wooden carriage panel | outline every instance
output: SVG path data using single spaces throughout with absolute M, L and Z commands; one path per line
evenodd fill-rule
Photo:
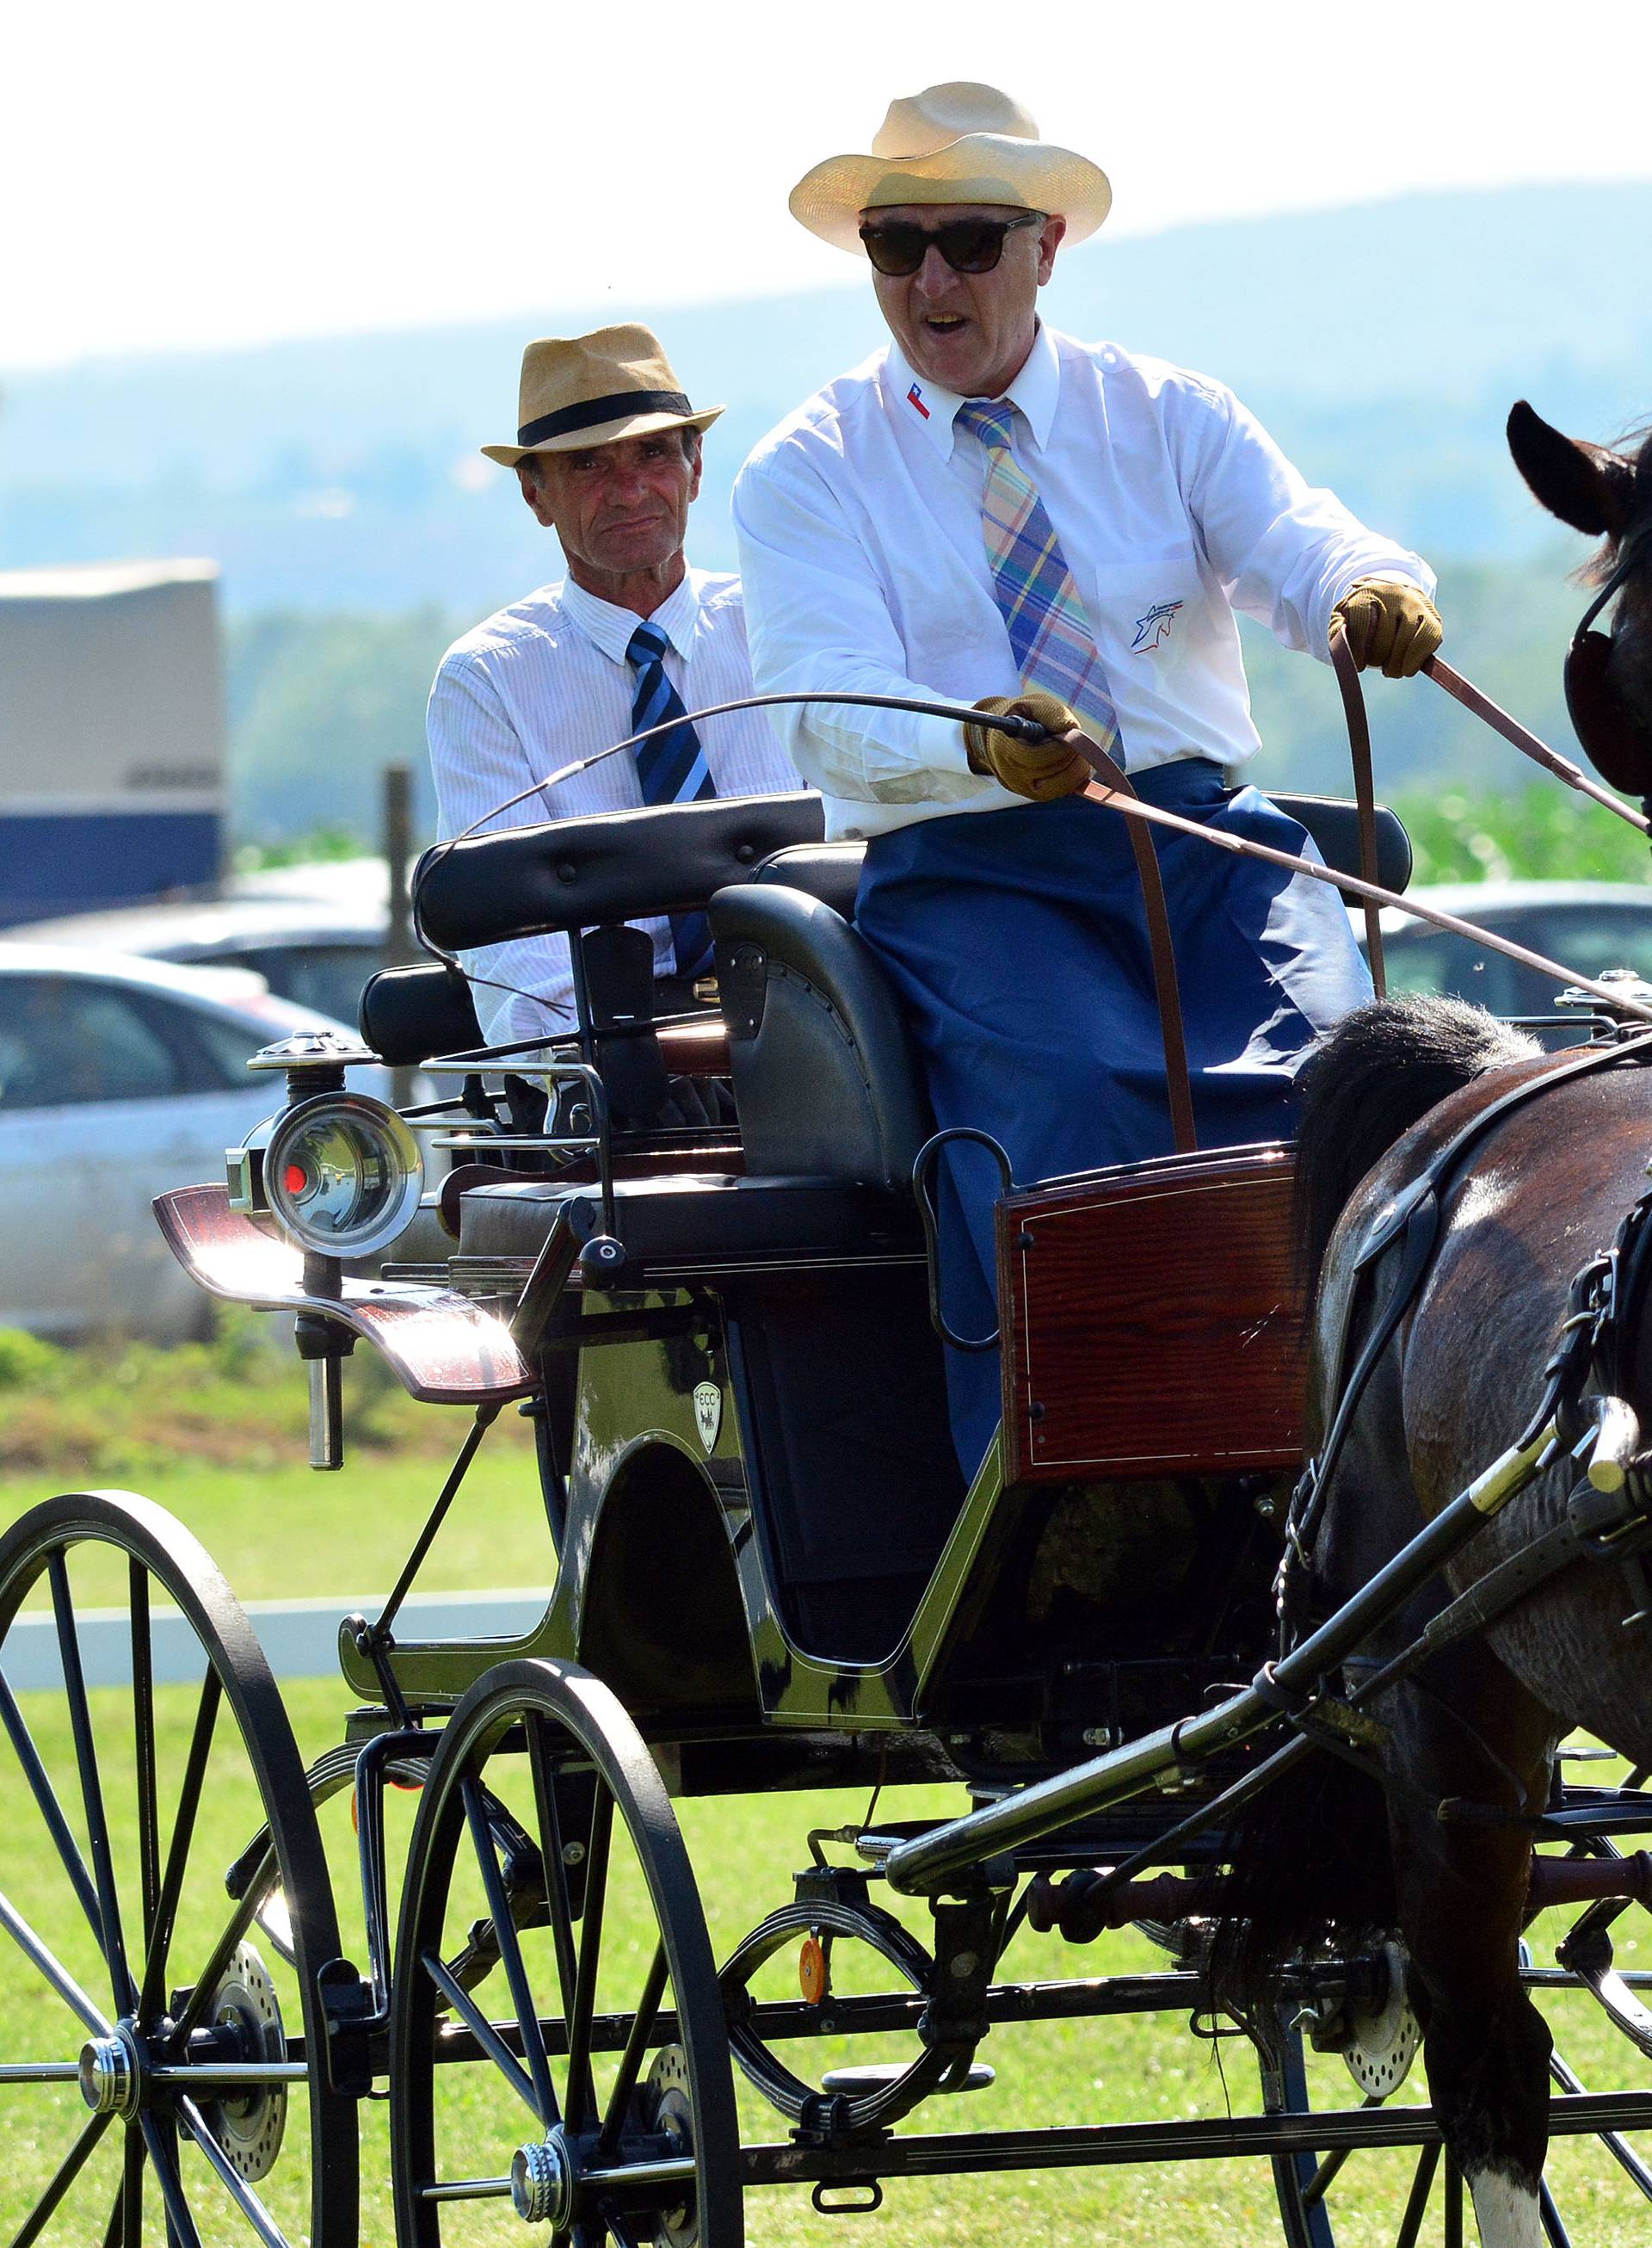
M 1000 1199 L 996 1217 L 1007 1475 L 1021 1480 L 1116 1479 L 1283 1468 L 1300 1458 L 1304 1312 L 1292 1272 L 1292 1152 L 1283 1146 L 1195 1155 L 1028 1188 Z

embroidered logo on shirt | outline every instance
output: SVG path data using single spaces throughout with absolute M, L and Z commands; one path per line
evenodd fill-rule
M 1151 650 L 1160 646 L 1168 636 L 1176 614 L 1184 604 L 1182 599 L 1154 605 L 1144 616 L 1136 621 L 1135 635 L 1131 643 L 1132 651 Z
M 918 383 L 915 380 L 906 394 L 906 401 L 925 419 L 930 418 L 930 409 L 923 403 Z

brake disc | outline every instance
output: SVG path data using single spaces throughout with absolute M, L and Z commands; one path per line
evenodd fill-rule
M 692 2084 L 685 2050 L 679 2045 L 668 2045 L 659 2051 L 639 2090 L 638 2101 L 645 2129 L 669 2136 L 681 2154 L 693 2154 L 694 2142 Z M 679 2205 L 659 2213 L 658 2238 L 670 2248 L 698 2248 L 700 2235 L 699 2213 L 692 2188 Z
M 1355 2084 L 1366 2095 L 1386 2097 L 1397 2089 L 1410 2070 L 1422 2041 L 1422 2027 L 1407 1998 L 1407 1958 L 1403 1946 L 1392 1941 L 1382 1947 L 1380 1956 L 1387 1970 L 1386 1985 L 1380 2001 L 1350 2002 L 1345 2007 L 1346 2039 L 1340 2049 Z
M 245 1941 L 236 1949 L 214 1993 L 206 2018 L 211 2028 L 233 2034 L 239 2059 L 249 2062 L 280 2062 L 287 2059 L 284 2029 L 275 1986 L 256 1947 Z M 284 2134 L 288 2096 L 284 2083 L 250 2086 L 243 2094 L 201 2103 L 207 2121 L 236 2172 L 251 2183 L 265 2177 L 275 2163 Z

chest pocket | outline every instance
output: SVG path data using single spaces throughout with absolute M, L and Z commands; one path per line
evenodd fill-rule
M 1147 555 L 1095 568 L 1086 596 L 1099 649 L 1110 678 L 1124 692 L 1127 682 L 1140 691 L 1161 688 L 1191 658 L 1196 663 L 1209 648 L 1213 628 L 1212 589 L 1205 584 L 1196 553 L 1188 547 L 1159 555 Z

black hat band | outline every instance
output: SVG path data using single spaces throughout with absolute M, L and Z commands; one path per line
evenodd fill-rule
M 676 391 L 632 390 L 579 403 L 543 416 L 518 428 L 517 444 L 527 449 L 556 436 L 645 413 L 664 413 L 690 417 L 693 410 L 686 395 Z

